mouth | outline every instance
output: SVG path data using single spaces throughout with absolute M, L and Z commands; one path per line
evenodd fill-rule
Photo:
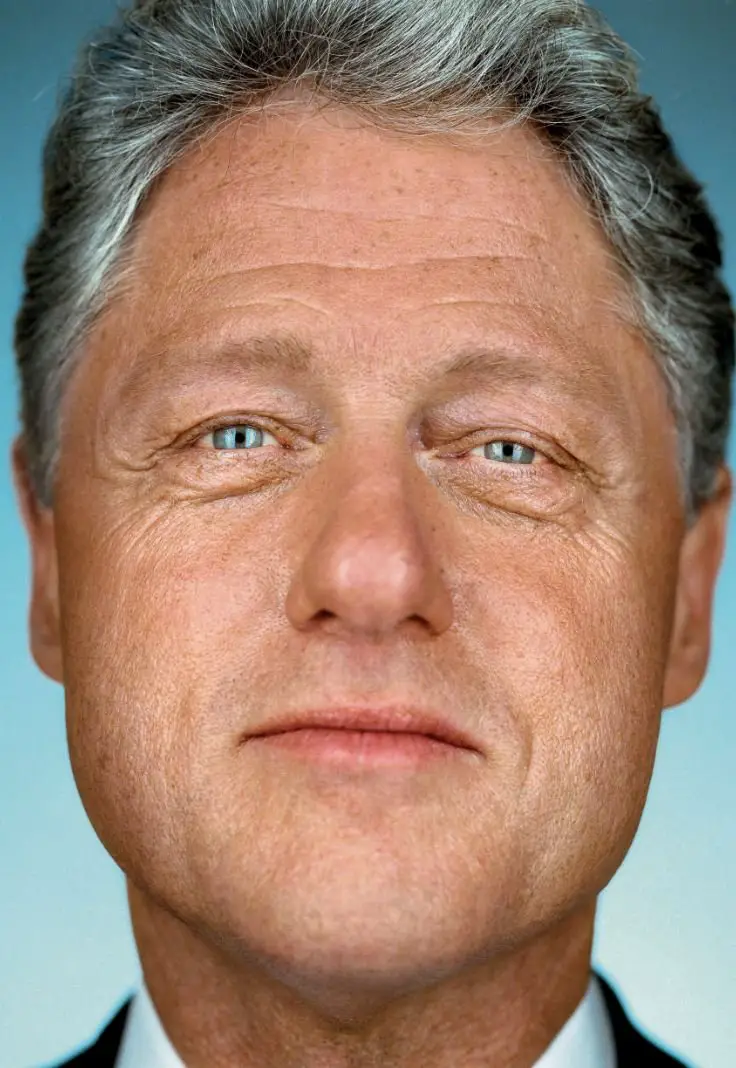
M 388 708 L 337 708 L 306 711 L 271 723 L 249 737 L 249 743 L 276 753 L 313 762 L 342 767 L 416 769 L 438 760 L 478 753 L 478 748 L 470 737 L 433 713 L 407 706 Z
M 274 733 L 253 738 L 251 743 L 275 752 L 310 762 L 342 767 L 371 768 L 395 768 L 410 769 L 466 752 L 460 748 L 427 735 L 407 732 L 339 729 L 309 727 L 290 731 Z
M 425 710 L 409 705 L 394 706 L 368 707 L 344 706 L 306 710 L 298 713 L 288 714 L 262 726 L 253 736 L 260 737 L 303 730 L 319 730 L 419 735 L 447 745 L 478 752 L 478 747 L 472 737 L 454 724 L 430 710 Z

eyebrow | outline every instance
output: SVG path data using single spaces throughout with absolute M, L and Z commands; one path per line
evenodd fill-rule
M 629 424 L 622 388 L 615 375 L 591 358 L 566 369 L 559 364 L 559 352 L 548 342 L 530 345 L 528 340 L 499 345 L 477 344 L 447 346 L 431 369 L 418 370 L 425 391 L 441 401 L 456 388 L 490 381 L 495 388 L 542 387 L 551 399 L 572 412 L 589 428 L 592 419 L 599 437 L 608 437 L 603 428 L 616 427 L 617 433 Z M 290 332 L 279 332 L 213 342 L 204 338 L 200 341 L 189 340 L 183 345 L 170 345 L 132 361 L 132 366 L 116 393 L 118 411 L 124 410 L 129 401 L 142 416 L 146 399 L 155 400 L 166 385 L 177 395 L 183 388 L 195 389 L 204 372 L 210 370 L 216 378 L 238 373 L 248 377 L 254 372 L 267 371 L 295 378 L 307 378 L 317 365 L 316 351 L 309 342 Z
M 443 358 L 430 369 L 433 380 L 455 380 L 478 377 L 492 377 L 497 384 L 543 384 L 561 386 L 575 398 L 582 399 L 599 390 L 618 395 L 615 378 L 603 369 L 590 362 L 584 368 L 563 369 L 553 360 L 541 355 L 539 349 L 529 353 L 527 343 L 514 352 L 507 346 L 474 344 L 446 349 Z M 196 357 L 191 360 L 190 343 L 184 352 L 166 348 L 143 359 L 135 360 L 131 372 L 124 380 L 123 388 L 131 386 L 137 391 L 161 370 L 156 357 L 166 356 L 169 369 L 171 359 L 195 373 L 211 368 L 215 372 L 244 371 L 283 371 L 295 377 L 305 377 L 314 370 L 316 363 L 315 352 L 310 343 L 289 332 L 280 334 L 255 335 L 235 341 L 230 340 L 214 346 L 205 342 L 197 350 Z

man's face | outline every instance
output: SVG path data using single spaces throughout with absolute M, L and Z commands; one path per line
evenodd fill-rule
M 523 941 L 594 897 L 618 868 L 638 826 L 651 774 L 663 701 L 680 702 L 696 687 L 674 661 L 673 620 L 698 603 L 705 622 L 720 549 L 704 554 L 702 591 L 687 602 L 679 569 L 682 536 L 674 423 L 655 361 L 615 309 L 624 293 L 599 231 L 533 133 L 518 129 L 466 149 L 438 139 L 407 140 L 350 123 L 343 114 L 295 112 L 233 124 L 180 162 L 159 185 L 141 220 L 127 286 L 98 323 L 69 390 L 47 586 L 33 595 L 58 611 L 58 650 L 35 637 L 37 661 L 65 687 L 71 761 L 85 809 L 105 846 L 135 884 L 228 952 L 304 977 L 369 975 L 376 987 L 449 972 Z M 244 740 L 279 714 L 323 706 L 402 702 L 434 710 L 471 735 L 478 750 L 399 772 L 326 768 Z M 308 370 L 252 359 L 248 337 L 289 333 L 314 351 Z M 457 353 L 484 347 L 486 363 L 449 375 L 445 366 Z M 227 427 L 252 427 L 248 448 L 233 444 Z

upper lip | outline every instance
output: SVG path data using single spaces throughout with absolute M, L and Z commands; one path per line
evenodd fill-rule
M 276 718 L 248 736 L 254 737 L 311 728 L 364 730 L 369 731 L 400 732 L 422 734 L 457 747 L 478 751 L 478 747 L 471 736 L 437 714 L 414 706 L 344 706 L 305 710 Z

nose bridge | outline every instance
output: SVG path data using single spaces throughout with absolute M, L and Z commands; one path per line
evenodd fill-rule
M 326 509 L 322 512 L 321 538 L 338 551 L 347 553 L 353 560 L 350 566 L 363 568 L 366 580 L 374 573 L 380 582 L 387 576 L 380 573 L 384 567 L 396 567 L 399 559 L 417 561 L 432 550 L 425 525 L 426 502 L 416 476 L 420 475 L 410 442 L 400 432 L 390 433 L 379 425 L 372 427 L 364 425 L 361 431 L 354 431 L 353 441 L 340 443 L 339 450 L 325 465 L 326 492 L 325 497 Z
M 403 536 L 410 532 L 424 538 L 428 510 L 436 492 L 417 461 L 417 449 L 420 439 L 419 423 L 406 409 L 405 398 L 389 395 L 384 391 L 379 400 L 377 389 L 373 398 L 346 405 L 343 418 L 323 461 L 324 478 L 336 494 L 337 509 L 334 518 L 346 522 L 356 521 L 385 531 L 390 523 L 408 527 Z
M 364 421 L 360 430 L 353 431 L 350 442 L 336 443 L 331 455 L 326 456 L 314 514 L 315 522 L 309 533 L 304 556 L 293 582 L 289 600 L 293 623 L 303 626 L 316 614 L 327 614 L 348 630 L 364 629 L 375 634 L 393 630 L 407 618 L 418 617 L 433 631 L 441 631 L 450 625 L 451 607 L 442 575 L 440 548 L 433 536 L 431 489 L 419 470 L 406 429 L 382 432 L 380 423 L 372 426 Z

